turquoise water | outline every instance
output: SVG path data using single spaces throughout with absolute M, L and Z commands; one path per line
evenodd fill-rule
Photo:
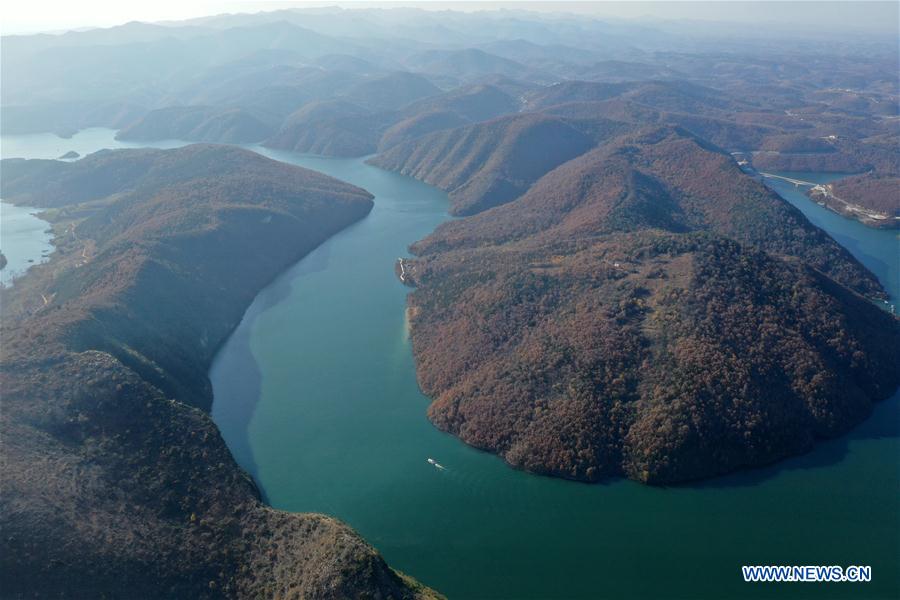
M 285 510 L 326 512 L 345 520 L 377 547 L 392 565 L 455 598 L 712 598 L 797 596 L 863 598 L 900 596 L 900 396 L 878 406 L 873 417 L 846 437 L 820 444 L 815 452 L 768 467 L 689 486 L 655 489 L 620 480 L 594 486 L 525 474 L 434 429 L 424 416 L 429 400 L 418 391 L 404 316 L 406 289 L 395 278 L 392 265 L 410 243 L 428 234 L 446 215 L 446 195 L 429 186 L 367 166 L 360 160 L 327 159 L 256 149 L 278 159 L 319 170 L 363 187 L 375 194 L 375 208 L 367 218 L 336 235 L 260 292 L 237 330 L 221 350 L 210 373 L 216 395 L 212 414 L 240 464 L 251 472 L 272 505 Z M 740 575 L 741 564 L 871 564 L 874 580 L 869 584 L 744 585 Z M 801 210 L 818 211 L 838 236 L 856 237 L 857 248 L 870 248 L 869 234 L 881 234 L 835 215 L 802 198 Z M 33 156 L 58 156 L 63 150 L 17 139 L 3 138 L 4 157 L 9 147 L 28 148 Z M 440 472 L 425 461 L 430 456 L 448 468 Z
M 846 218 L 817 204 L 805 195 L 806 187 L 799 188 L 788 182 L 774 178 L 764 178 L 765 183 L 802 212 L 812 223 L 825 230 L 876 275 L 890 294 L 892 303 L 897 304 L 900 299 L 900 231 L 870 228 L 855 220 Z M 773 174 L 816 183 L 827 183 L 845 176 L 825 173 L 796 172 L 775 172 Z
M 740 573 L 741 564 L 871 564 L 877 580 L 865 585 L 804 586 L 803 593 L 824 597 L 891 597 L 900 591 L 898 398 L 880 405 L 872 419 L 847 437 L 820 445 L 814 453 L 769 468 L 746 472 L 699 485 L 660 489 L 619 480 L 595 486 L 527 475 L 434 429 L 424 416 L 429 401 L 417 388 L 404 317 L 406 290 L 393 275 L 394 260 L 446 218 L 446 197 L 431 187 L 366 166 L 361 160 L 326 159 L 263 151 L 276 158 L 318 170 L 368 189 L 377 197 L 371 216 L 331 239 L 259 295 L 236 332 L 220 352 L 211 371 L 215 394 L 213 415 L 239 462 L 253 474 L 271 505 L 289 511 L 323 511 L 347 521 L 380 550 L 391 564 L 454 598 L 748 597 L 792 595 L 797 588 L 743 584 Z M 448 468 L 441 472 L 425 462 L 430 456 Z M 805 199 L 811 211 L 821 208 Z

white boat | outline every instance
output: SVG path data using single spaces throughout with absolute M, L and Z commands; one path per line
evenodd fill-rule
M 436 468 L 441 470 L 445 470 L 445 467 L 444 467 L 431 458 L 427 458 L 427 462 L 432 465 Z

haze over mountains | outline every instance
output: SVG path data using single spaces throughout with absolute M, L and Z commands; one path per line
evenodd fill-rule
M 889 296 L 879 280 L 848 251 L 760 182 L 760 171 L 832 173 L 839 179 L 812 189 L 810 199 L 875 228 L 900 225 L 900 77 L 897 36 L 696 36 L 692 24 L 604 21 L 584 16 L 508 11 L 470 12 L 332 8 L 207 17 L 180 23 L 140 23 L 54 35 L 2 37 L 2 133 L 53 133 L 66 137 L 86 127 L 115 128 L 120 141 L 201 141 L 176 150 L 102 150 L 74 160 L 3 160 L 2 199 L 43 209 L 54 230 L 55 253 L 3 293 L 3 476 L 0 575 L 12 594 L 60 594 L 77 578 L 81 595 L 196 597 L 425 598 L 436 593 L 397 573 L 361 537 L 328 516 L 274 512 L 233 459 L 210 418 L 209 364 L 259 290 L 321 243 L 370 213 L 373 195 L 339 180 L 261 157 L 253 147 L 349 158 L 422 180 L 447 192 L 453 219 L 411 246 L 398 268 L 409 286 L 409 328 L 421 389 L 434 400 L 427 412 L 434 425 L 531 472 L 587 481 L 624 476 L 647 484 L 673 484 L 771 463 L 853 428 L 900 385 L 900 324 L 877 304 Z
M 756 39 L 751 31 L 724 49 L 720 38 L 681 37 L 643 24 L 611 23 L 583 17 L 522 12 L 435 13 L 412 9 L 321 9 L 221 16 L 164 25 L 132 23 L 119 27 L 58 35 L 6 36 L 3 40 L 3 132 L 54 131 L 65 134 L 87 126 L 119 127 L 121 139 L 259 143 L 277 148 L 337 156 L 360 156 L 386 151 L 402 142 L 508 115 L 533 112 L 585 120 L 605 118 L 627 123 L 676 124 L 729 151 L 739 152 L 760 169 L 872 173 L 871 179 L 896 178 L 900 172 L 896 151 L 898 118 L 896 40 L 889 37 L 806 39 L 798 50 L 795 40 Z M 896 203 L 886 207 L 864 181 L 843 199 L 885 217 L 873 225 L 895 224 Z M 471 129 L 447 137 L 474 135 Z

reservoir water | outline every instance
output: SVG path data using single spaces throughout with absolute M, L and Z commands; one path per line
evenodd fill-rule
M 253 475 L 271 505 L 282 510 L 325 512 L 346 521 L 382 552 L 391 564 L 454 598 L 727 598 L 748 597 L 895 598 L 900 596 L 900 396 L 878 405 L 872 417 L 846 437 L 821 443 L 814 452 L 771 466 L 688 486 L 653 488 L 622 480 L 588 485 L 525 474 L 436 430 L 424 417 L 429 400 L 418 391 L 405 320 L 405 289 L 393 274 L 393 261 L 447 217 L 446 195 L 430 186 L 368 166 L 361 160 L 328 159 L 256 149 L 277 159 L 315 169 L 365 188 L 375 195 L 375 208 L 367 218 L 337 234 L 259 293 L 237 330 L 220 351 L 210 373 L 216 395 L 212 414 L 239 463 Z M 873 269 L 897 299 L 896 233 L 873 230 L 826 211 L 792 188 L 782 189 L 772 186 Z M 741 564 L 872 565 L 873 581 L 867 584 L 744 584 L 740 572 Z M 425 461 L 430 457 L 446 467 L 442 472 Z
M 804 193 L 809 188 L 797 187 L 785 180 L 774 178 L 765 178 L 765 183 L 776 192 L 795 206 L 814 224 L 823 229 L 847 249 L 876 275 L 890 294 L 892 302 L 896 304 L 900 301 L 900 232 L 896 230 L 876 230 L 855 220 L 846 218 L 810 200 Z M 824 184 L 839 178 L 844 175 L 803 172 L 776 172 L 775 175 L 816 183 Z
M 405 289 L 393 274 L 393 263 L 408 244 L 428 234 L 445 217 L 446 197 L 431 187 L 365 165 L 362 160 L 325 159 L 260 150 L 276 158 L 317 170 L 368 189 L 377 197 L 370 217 L 328 241 L 260 294 L 233 337 L 221 351 L 211 372 L 215 393 L 213 415 L 241 464 L 250 470 L 272 505 L 285 510 L 326 512 L 347 521 L 380 550 L 391 564 L 454 598 L 730 597 L 791 594 L 790 586 L 763 588 L 742 583 L 741 564 L 870 564 L 879 578 L 862 591 L 851 586 L 807 587 L 824 597 L 895 596 L 900 586 L 898 398 L 879 405 L 873 418 L 847 437 L 822 444 L 814 452 L 767 469 L 749 471 L 698 485 L 660 490 L 621 480 L 592 486 L 514 472 L 495 457 L 470 448 L 433 428 L 424 416 L 429 400 L 419 392 L 404 321 Z M 891 232 L 875 231 L 826 211 L 801 194 L 787 198 L 833 232 L 896 290 L 896 278 L 887 277 Z M 441 472 L 425 461 L 431 456 L 448 469 Z
M 80 157 L 102 149 L 151 147 L 160 148 L 171 148 L 185 145 L 186 141 L 170 140 L 154 142 L 128 142 L 115 139 L 116 131 L 108 128 L 86 128 L 66 139 L 51 133 L 41 133 L 14 135 L 5 135 L 0 138 L 0 152 L 3 158 L 33 158 L 56 159 L 70 151 L 78 153 Z
M 36 216 L 40 209 L 14 205 L 0 201 L 0 249 L 7 262 L 0 272 L 0 285 L 10 285 L 15 278 L 25 273 L 30 266 L 44 262 L 52 251 L 50 224 Z
M 14 278 L 22 275 L 30 266 L 44 261 L 52 251 L 50 225 L 36 216 L 40 209 L 0 202 L 0 250 L 7 259 L 7 264 L 0 272 L 0 283 L 10 285 Z M 0 140 L 0 157 L 5 158 L 34 158 L 55 159 L 70 151 L 75 151 L 81 156 L 104 148 L 153 147 L 166 148 L 175 147 L 186 143 L 176 140 L 157 142 L 151 144 L 122 142 L 115 139 L 115 130 L 103 128 L 91 128 L 80 131 L 70 138 L 63 138 L 51 133 L 44 133 L 2 136 Z

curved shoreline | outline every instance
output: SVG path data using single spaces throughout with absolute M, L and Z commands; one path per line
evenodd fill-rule
M 289 514 L 261 504 L 259 490 L 235 462 L 206 410 L 212 400 L 204 357 L 230 336 L 249 300 L 283 271 L 337 232 L 365 218 L 373 206 L 366 191 L 268 160 L 240 149 L 200 145 L 158 153 L 109 154 L 97 160 L 125 160 L 140 156 L 165 161 L 174 153 L 188 161 L 198 153 L 230 168 L 227 178 L 267 173 L 277 196 L 294 199 L 292 203 L 241 196 L 217 195 L 213 184 L 200 185 L 184 206 L 177 195 L 137 199 L 197 213 L 200 219 L 217 215 L 216 228 L 190 230 L 191 213 L 163 228 L 163 244 L 150 233 L 147 244 L 154 249 L 146 260 L 109 252 L 84 257 L 78 240 L 58 239 L 59 254 L 4 293 L 4 306 L 26 307 L 22 320 L 4 327 L 4 438 L 3 577 L 9 593 L 69 591 L 89 596 L 111 591 L 123 595 L 183 597 L 273 595 L 297 591 L 309 597 L 353 596 L 374 591 L 406 598 L 432 596 L 433 592 L 392 571 L 377 552 L 342 522 L 314 514 Z M 104 303 L 91 269 L 121 268 L 115 282 L 124 288 Z M 86 220 L 79 231 L 105 244 L 116 221 Z M 82 473 L 74 483 L 51 469 L 57 462 Z M 227 279 L 226 262 L 241 285 L 213 295 Z M 72 506 L 91 506 L 92 519 L 84 521 Z M 74 542 L 83 548 L 76 558 L 62 554 Z M 123 211 L 142 209 L 142 202 L 113 205 Z M 43 306 L 32 307 L 31 299 L 49 289 Z M 248 254 L 244 245 L 255 239 L 265 241 Z M 94 288 L 65 287 L 82 279 Z M 72 589 L 77 573 L 92 574 Z M 84 527 L 99 529 L 99 535 L 84 537 Z M 182 351 L 193 358 L 192 364 L 179 361 Z M 115 558 L 99 561 L 96 556 L 110 551 Z M 140 327 L 155 323 L 159 326 L 148 332 Z M 51 507 L 41 498 L 56 497 Z M 192 234 L 202 242 L 193 249 Z M 194 275 L 184 277 L 188 263 Z
M 337 236 L 327 244 L 331 251 L 328 269 L 306 272 L 282 286 L 291 293 L 279 306 L 269 307 L 242 338 L 252 350 L 265 382 L 251 421 L 237 424 L 256 446 L 257 479 L 273 505 L 291 511 L 326 510 L 341 517 L 378 545 L 391 563 L 454 596 L 508 593 L 525 597 L 553 594 L 549 581 L 568 580 L 572 597 L 592 597 L 598 590 L 569 568 L 577 562 L 573 554 L 623 568 L 610 545 L 621 544 L 627 528 L 653 548 L 658 531 L 679 530 L 658 543 L 676 544 L 678 556 L 690 554 L 691 531 L 704 531 L 710 514 L 724 518 L 736 509 L 746 511 L 749 523 L 759 521 L 758 512 L 775 498 L 787 511 L 815 500 L 810 494 L 835 478 L 844 480 L 862 472 L 859 456 L 872 463 L 874 416 L 844 437 L 817 443 L 815 451 L 776 463 L 670 489 L 647 489 L 619 480 L 592 486 L 574 486 L 569 482 L 513 470 L 495 456 L 460 443 L 459 438 L 440 432 L 423 416 L 430 400 L 419 393 L 412 361 L 385 364 L 382 357 L 396 344 L 405 353 L 410 352 L 401 335 L 409 306 L 402 300 L 408 292 L 396 276 L 398 251 L 376 250 L 383 259 L 380 267 L 350 265 L 345 257 L 356 247 L 375 252 L 363 223 L 351 234 Z M 323 309 L 352 294 L 350 282 L 375 268 L 391 281 L 389 290 L 371 289 L 354 303 L 367 318 L 349 319 L 347 311 Z M 373 338 L 364 324 L 376 320 L 371 295 L 392 294 L 397 324 L 384 327 L 385 340 Z M 712 530 L 704 560 L 718 565 L 730 555 Z M 667 512 L 678 525 L 642 522 L 634 508 L 641 514 Z M 459 581 L 443 557 L 452 556 L 454 566 L 472 573 L 471 585 Z M 502 566 L 484 547 L 495 545 L 516 562 Z M 743 535 L 758 553 L 771 549 L 738 526 L 734 535 Z M 897 395 L 874 408 L 877 415 L 894 414 Z M 372 344 L 371 357 L 360 358 L 346 345 L 359 336 L 354 348 Z M 424 460 L 429 455 L 450 469 L 440 476 Z M 296 480 L 322 482 L 317 493 L 307 493 Z M 608 531 L 604 541 L 582 539 L 585 531 Z M 626 589 L 609 580 L 601 588 L 614 595 Z M 348 490 L 350 485 L 371 491 L 364 501 Z M 722 576 L 709 584 L 738 593 Z M 372 509 L 371 502 L 390 508 L 396 519 Z M 375 375 L 357 366 L 370 359 Z M 314 159 L 333 164 L 353 162 L 342 159 Z M 679 590 L 676 572 L 666 579 Z M 823 532 L 816 543 L 830 548 Z M 529 540 L 543 540 L 540 553 Z M 582 524 L 578 531 L 571 530 L 572 518 Z M 837 507 L 825 506 L 821 509 L 831 516 Z M 291 329 L 308 331 L 307 335 L 291 335 Z M 370 382 L 364 390 L 351 380 Z M 648 595 L 661 592 L 648 584 Z M 482 564 L 497 575 L 481 572 Z M 406 380 L 401 389 L 392 380 Z M 863 443 L 863 453 L 853 451 Z
M 0 284 L 12 286 L 15 280 L 25 275 L 31 266 L 46 262 L 54 249 L 51 223 L 37 216 L 41 209 L 32 207 L 19 205 L 0 200 L 0 212 L 6 213 L 3 217 L 3 243 L 1 249 L 3 257 L 0 272 Z M 21 252 L 17 246 L 22 246 Z M 10 253 L 10 246 L 14 248 Z
M 461 445 L 457 438 L 439 434 L 448 443 L 434 454 L 453 469 L 445 481 L 454 485 L 440 493 L 451 502 L 489 501 L 494 498 L 502 501 L 487 506 L 493 518 L 506 522 L 505 514 L 524 526 L 534 512 L 524 512 L 523 501 L 543 511 L 542 520 L 564 534 L 576 536 L 587 527 L 593 527 L 605 534 L 583 549 L 575 537 L 567 540 L 586 557 L 594 558 L 608 543 L 626 539 L 651 540 L 652 530 L 667 531 L 673 524 L 657 520 L 654 515 L 665 507 L 667 514 L 702 533 L 710 522 L 717 523 L 735 510 L 743 510 L 748 523 L 758 523 L 761 531 L 782 513 L 786 514 L 818 500 L 807 493 L 840 482 L 843 496 L 864 500 L 865 482 L 877 478 L 879 487 L 890 486 L 890 477 L 886 480 L 877 458 L 897 452 L 897 432 L 880 426 L 895 415 L 898 406 L 895 398 L 876 407 L 877 415 L 846 436 L 819 445 L 813 453 L 781 462 L 777 465 L 657 493 L 629 496 L 630 484 L 617 482 L 604 486 L 572 486 L 565 482 L 516 473 L 504 465 L 482 474 L 474 471 L 484 463 L 500 463 L 493 457 L 464 447 L 455 455 L 454 448 Z M 547 592 L 546 582 L 552 574 L 578 578 L 577 562 L 560 547 L 555 553 L 563 559 L 572 559 L 571 565 L 546 564 L 553 557 L 528 555 L 529 539 L 540 530 L 526 528 L 512 551 L 521 566 L 523 582 L 514 588 L 525 595 Z M 427 533 L 436 545 L 433 552 L 423 553 L 418 549 L 407 551 L 394 539 L 366 535 L 391 551 L 389 555 L 403 555 L 405 564 L 415 564 L 416 554 L 433 554 L 441 558 L 447 533 L 436 534 L 419 515 L 407 512 L 403 522 L 386 528 L 388 535 L 393 528 L 402 539 L 412 530 Z M 476 585 L 488 584 L 480 590 L 503 589 L 510 583 L 500 577 L 505 568 L 489 557 L 471 553 L 476 564 L 463 563 L 471 574 L 471 584 L 457 582 L 443 590 L 465 596 Z M 864 546 L 854 545 L 851 537 L 867 530 L 855 525 L 841 553 L 833 555 L 857 561 L 881 541 L 877 535 Z M 719 546 L 715 530 L 708 532 L 710 552 L 707 563 L 712 569 L 728 556 L 729 546 Z M 818 510 L 840 533 L 842 513 L 827 498 Z M 742 531 L 738 526 L 733 535 L 741 535 L 749 548 L 761 553 L 767 549 L 753 531 Z M 511 534 L 501 525 L 484 524 L 482 534 L 500 542 Z M 713 576 L 705 588 L 712 596 L 726 590 L 739 591 Z M 567 490 L 574 487 L 584 489 L 573 497 L 563 493 L 534 497 L 535 490 Z M 590 597 L 598 589 L 583 590 L 576 580 L 570 579 L 572 596 Z M 636 584 L 629 590 L 636 594 L 653 595 L 655 589 L 649 582 Z M 677 535 L 667 540 L 680 556 L 691 555 Z M 893 575 L 888 564 L 881 561 L 879 571 L 882 583 L 890 585 Z M 792 479 L 798 488 L 782 499 L 778 488 L 784 488 L 786 479 Z M 665 579 L 677 587 L 679 571 L 662 568 Z M 479 476 L 488 474 L 503 485 L 486 489 Z M 405 569 L 412 572 L 430 573 L 442 565 L 427 565 Z M 616 562 L 616 555 L 603 556 L 613 571 L 627 567 Z M 574 515 L 585 519 L 575 531 L 565 527 Z M 596 515 L 598 505 L 615 518 L 607 521 Z M 889 515 L 878 527 L 890 529 L 897 519 Z M 635 510 L 644 514 L 644 523 L 633 521 L 628 515 Z M 552 506 L 565 503 L 566 515 L 558 516 Z M 426 579 L 436 585 L 449 574 Z M 412 409 L 422 416 L 425 405 L 413 405 Z M 702 506 L 702 514 L 693 514 L 691 505 Z M 802 535 L 795 541 L 787 540 L 788 548 L 804 540 Z M 470 521 L 461 517 L 460 534 Z M 865 552 L 851 556 L 853 548 L 866 548 Z M 526 571 L 541 575 L 538 580 L 530 579 Z M 556 538 L 548 538 L 548 547 L 555 548 Z M 604 583 L 615 592 L 615 580 Z M 413 469 L 423 460 L 417 453 Z M 467 459 L 474 454 L 481 456 L 470 463 Z M 780 507 L 773 503 L 772 498 L 783 500 Z M 763 520 L 757 515 L 760 511 L 769 513 Z M 457 546 L 461 539 L 446 538 Z M 823 476 L 826 471 L 836 473 L 833 477 Z M 389 265 L 383 275 L 389 278 Z M 275 499 L 283 505 L 284 496 Z M 693 493 L 702 490 L 702 497 Z M 799 522 L 787 527 L 802 526 Z

